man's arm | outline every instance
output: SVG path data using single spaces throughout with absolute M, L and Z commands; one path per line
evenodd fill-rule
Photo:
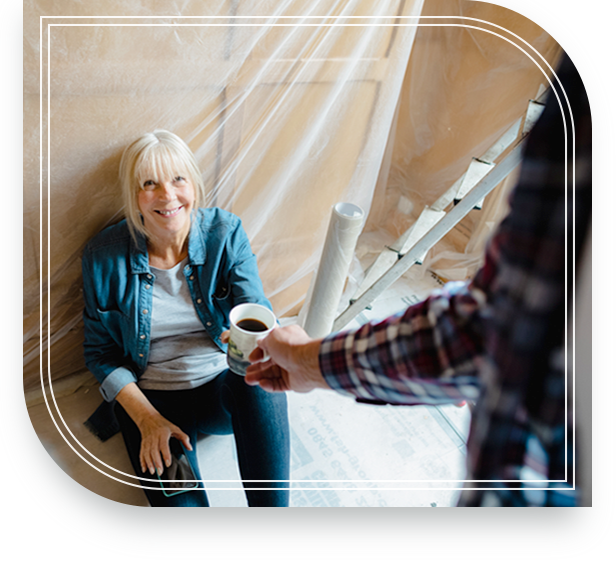
M 483 296 L 480 290 L 470 290 L 467 283 L 451 283 L 424 301 L 377 324 L 366 324 L 358 329 L 329 336 L 321 340 L 311 340 L 298 325 L 274 330 L 259 344 L 272 358 L 267 362 L 249 367 L 246 378 L 247 384 L 259 384 L 267 390 L 290 390 L 306 392 L 315 388 L 328 388 L 365 400 L 373 400 L 401 404 L 444 404 L 477 399 L 479 392 L 478 369 L 483 352 L 482 320 L 479 312 L 483 303 Z M 250 359 L 256 363 L 262 354 L 255 351 Z

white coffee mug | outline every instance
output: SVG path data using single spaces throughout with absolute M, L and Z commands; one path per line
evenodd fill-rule
M 230 370 L 239 375 L 245 376 L 247 367 L 251 364 L 248 360 L 249 355 L 257 346 L 257 340 L 267 335 L 276 325 L 276 318 L 273 312 L 267 308 L 258 304 L 246 303 L 235 306 L 229 314 L 230 325 L 230 334 L 227 353 L 227 360 Z

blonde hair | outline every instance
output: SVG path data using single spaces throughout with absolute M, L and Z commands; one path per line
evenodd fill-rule
M 120 164 L 119 174 L 128 228 L 136 242 L 138 233 L 148 238 L 150 237 L 142 221 L 138 203 L 138 195 L 143 183 L 147 180 L 153 180 L 157 182 L 168 179 L 172 179 L 179 175 L 188 178 L 191 182 L 195 191 L 195 198 L 194 209 L 204 205 L 205 201 L 205 186 L 194 155 L 186 143 L 176 135 L 165 130 L 156 130 L 140 137 L 124 149 Z

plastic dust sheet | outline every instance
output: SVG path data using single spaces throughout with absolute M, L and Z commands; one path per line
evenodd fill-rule
M 491 4 L 445 0 L 413 0 L 179 1 L 175 2 L 26 0 L 24 8 L 24 381 L 27 389 L 38 383 L 40 355 L 48 356 L 53 380 L 83 369 L 82 348 L 81 251 L 90 238 L 123 215 L 117 171 L 123 148 L 141 134 L 161 127 L 181 135 L 196 155 L 209 192 L 207 204 L 231 211 L 241 218 L 257 258 L 265 290 L 279 318 L 299 313 L 322 250 L 333 204 L 349 201 L 369 214 L 358 248 L 372 254 L 389 238 L 393 241 L 467 168 L 470 158 L 484 150 L 525 111 L 526 105 L 548 82 L 537 66 L 508 39 L 499 36 L 494 23 L 524 39 L 554 66 L 561 49 L 547 33 L 523 16 Z M 481 211 L 475 211 L 428 254 L 424 266 L 465 278 L 478 268 L 484 239 L 506 207 L 502 189 L 494 191 Z M 489 33 L 486 25 L 467 18 L 492 22 Z

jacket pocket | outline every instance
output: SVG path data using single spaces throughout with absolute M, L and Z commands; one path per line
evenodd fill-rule
M 230 286 L 226 281 L 222 281 L 217 284 L 213 297 L 213 298 L 220 301 L 225 300 L 229 297 L 230 291 Z

